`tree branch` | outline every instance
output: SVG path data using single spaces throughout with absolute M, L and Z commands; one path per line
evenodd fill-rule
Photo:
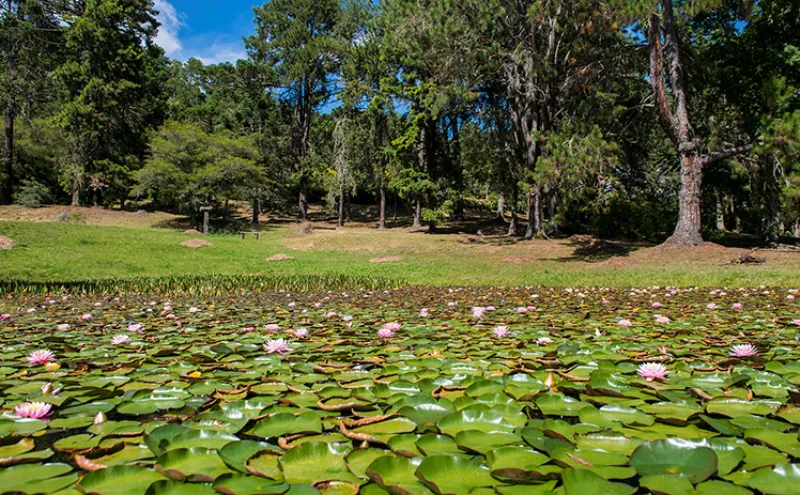
M 744 153 L 748 152 L 754 148 L 753 144 L 738 146 L 715 152 L 710 153 L 702 157 L 702 165 L 705 166 L 717 161 L 725 159 Z
M 674 117 L 670 111 L 667 100 L 663 77 L 663 53 L 660 35 L 660 22 L 658 16 L 654 14 L 651 17 L 648 32 L 648 42 L 650 50 L 650 83 L 655 100 L 655 106 L 660 123 L 673 143 L 678 144 L 677 124 Z

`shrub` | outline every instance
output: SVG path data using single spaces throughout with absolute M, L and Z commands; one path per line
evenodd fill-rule
M 27 208 L 37 208 L 45 204 L 52 202 L 52 196 L 48 187 L 45 185 L 33 179 L 26 179 L 20 186 L 16 195 L 16 202 L 17 204 Z

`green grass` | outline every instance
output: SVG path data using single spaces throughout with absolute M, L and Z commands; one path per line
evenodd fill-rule
M 735 256 L 738 251 L 724 250 L 708 255 L 677 252 L 654 255 L 641 251 L 606 262 L 593 263 L 573 258 L 574 247 L 558 241 L 521 242 L 506 245 L 503 239 L 493 239 L 487 244 L 467 245 L 459 243 L 456 235 L 431 235 L 398 231 L 385 233 L 371 230 L 318 231 L 308 236 L 295 236 L 293 228 L 277 227 L 264 233 L 258 241 L 230 235 L 212 235 L 207 238 L 215 246 L 197 249 L 182 247 L 179 243 L 191 237 L 181 233 L 160 230 L 51 223 L 0 222 L 0 234 L 12 238 L 17 244 L 13 250 L 0 252 L 1 279 L 6 280 L 45 281 L 78 281 L 120 278 L 176 277 L 194 275 L 255 275 L 266 277 L 350 276 L 371 279 L 389 279 L 416 285 L 482 285 L 611 286 L 620 287 L 654 285 L 698 286 L 794 286 L 800 278 L 800 256 L 790 253 L 770 253 L 768 264 L 757 266 L 723 266 L 722 262 Z M 368 262 L 371 258 L 397 254 L 405 258 L 401 262 L 377 264 Z M 264 259 L 276 253 L 294 255 L 294 260 L 270 263 Z M 522 257 L 524 262 L 515 264 L 506 260 L 510 257 Z

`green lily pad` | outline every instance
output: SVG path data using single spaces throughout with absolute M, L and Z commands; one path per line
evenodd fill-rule
M 717 472 L 717 456 L 713 450 L 707 447 L 697 447 L 689 442 L 685 442 L 679 439 L 649 441 L 637 447 L 631 455 L 630 464 L 641 476 L 658 475 L 663 474 L 684 477 L 694 484 L 704 481 Z

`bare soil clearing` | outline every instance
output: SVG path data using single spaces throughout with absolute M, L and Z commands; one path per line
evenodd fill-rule
M 214 244 L 205 240 L 201 239 L 191 239 L 180 243 L 182 244 L 180 245 L 194 249 L 204 247 L 210 247 L 214 246 Z

